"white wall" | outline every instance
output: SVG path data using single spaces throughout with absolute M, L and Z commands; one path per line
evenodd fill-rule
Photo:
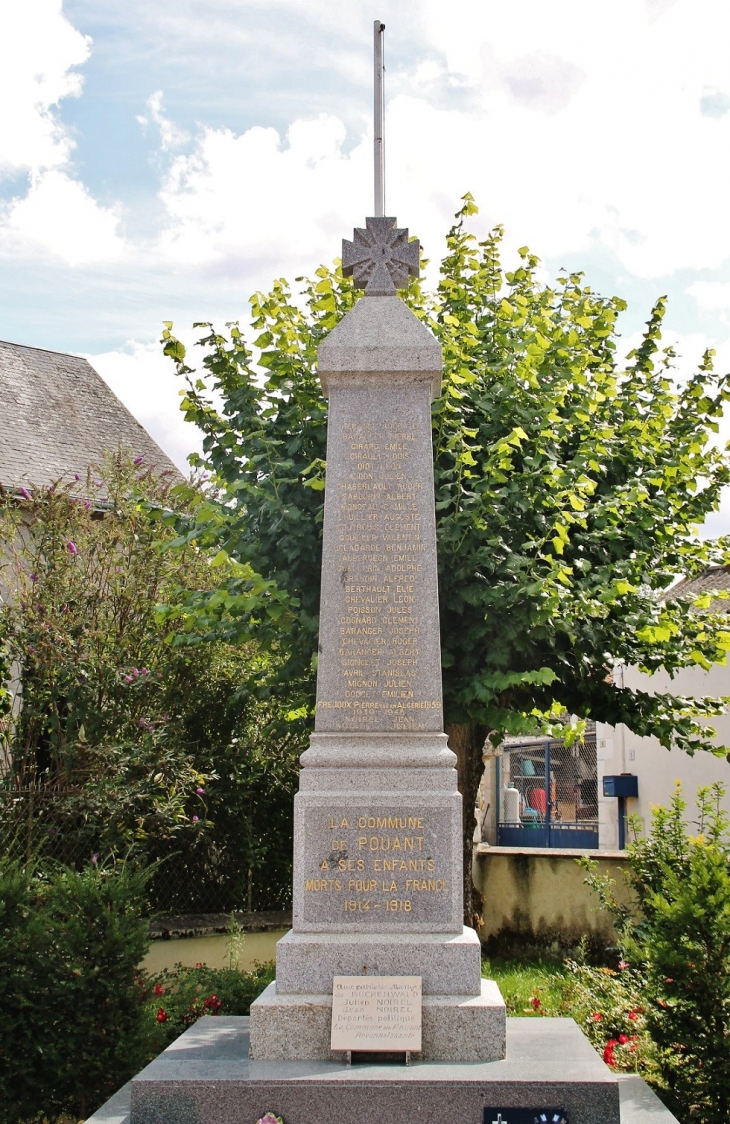
M 675 780 L 680 780 L 684 798 L 688 805 L 686 816 L 691 823 L 694 818 L 696 793 L 699 788 L 720 780 L 726 787 L 724 807 L 730 814 L 730 762 L 706 752 L 697 753 L 693 758 L 678 749 L 667 750 L 654 738 L 640 738 L 621 725 L 615 728 L 597 723 L 596 730 L 598 761 L 599 824 L 599 847 L 604 851 L 618 846 L 618 801 L 614 798 L 603 798 L 602 777 L 607 774 L 627 772 L 637 774 L 639 798 L 626 800 L 627 814 L 637 814 L 647 829 L 650 823 L 652 805 L 668 804 L 674 790 Z M 633 668 L 624 668 L 624 684 L 627 688 L 655 692 L 667 691 L 688 696 L 730 695 L 730 668 L 727 664 L 714 666 L 708 673 L 697 667 L 681 670 L 672 680 L 664 671 L 649 677 Z M 717 729 L 716 744 L 730 746 L 730 713 L 707 721 Z

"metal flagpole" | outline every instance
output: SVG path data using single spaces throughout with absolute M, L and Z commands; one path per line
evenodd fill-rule
M 384 194 L 384 161 L 383 128 L 383 36 L 385 25 L 379 20 L 374 20 L 374 215 L 381 218 L 384 214 L 385 201 Z

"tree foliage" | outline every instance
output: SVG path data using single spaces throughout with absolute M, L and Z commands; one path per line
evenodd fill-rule
M 500 228 L 480 242 L 464 225 L 475 206 L 469 195 L 451 230 L 436 292 L 413 280 L 405 299 L 436 335 L 444 352 L 443 393 L 432 407 L 445 720 L 475 732 L 473 750 L 481 749 L 482 735 L 525 732 L 560 710 L 617 724 L 690 751 L 709 747 L 712 731 L 695 713 L 716 714 L 718 703 L 615 687 L 611 670 L 620 661 L 651 670 L 722 661 L 730 645 L 723 615 L 710 612 L 709 602 L 682 603 L 661 596 L 679 574 L 692 574 L 725 555 L 728 544 L 701 542 L 696 529 L 716 507 L 730 473 L 727 453 L 711 442 L 730 392 L 728 377 L 715 374 L 708 351 L 694 374 L 679 384 L 672 349 L 660 347 L 665 300 L 656 301 L 640 344 L 622 365 L 616 361 L 617 323 L 624 301 L 595 294 L 578 273 L 562 274 L 554 286 L 541 282 L 538 259 L 523 247 L 515 270 L 505 271 L 500 260 Z M 204 434 L 202 465 L 212 472 L 223 494 L 203 500 L 181 530 L 180 542 L 194 541 L 243 566 L 238 577 L 228 576 L 213 593 L 193 592 L 176 612 L 177 643 L 255 635 L 281 654 L 279 669 L 293 706 L 313 708 L 325 465 L 326 406 L 316 375 L 316 347 L 359 296 L 337 267 L 321 267 L 296 299 L 284 280 L 252 298 L 254 339 L 249 347 L 237 323 L 226 336 L 203 324 L 203 378 L 187 365 L 184 347 L 167 324 L 163 347 L 189 381 L 183 410 Z

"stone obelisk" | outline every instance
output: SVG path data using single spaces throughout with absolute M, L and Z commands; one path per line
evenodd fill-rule
M 430 402 L 440 389 L 442 362 L 440 344 L 397 294 L 418 271 L 419 245 L 390 217 L 374 217 L 343 246 L 343 272 L 366 292 L 319 347 L 319 371 L 329 408 L 316 717 L 310 748 L 303 754 L 299 793 L 295 800 L 293 928 L 277 945 L 277 978 L 251 1007 L 251 1056 L 260 1059 L 328 1059 L 334 975 L 422 976 L 423 1057 L 435 1060 L 488 1061 L 504 1055 L 505 1008 L 496 985 L 481 979 L 479 939 L 462 924 L 461 802 L 452 753 L 443 730 Z

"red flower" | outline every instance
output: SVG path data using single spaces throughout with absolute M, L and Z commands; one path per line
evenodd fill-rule
M 539 998 L 535 996 L 536 997 L 531 997 L 529 1001 L 531 1006 L 532 1006 L 533 1010 L 537 1011 L 541 1006 L 541 1002 Z
M 167 1021 L 168 1017 L 167 1013 L 164 1009 L 160 1007 L 157 1011 L 156 1018 L 157 1022 L 160 1023 Z
M 669 984 L 670 984 L 674 983 L 674 979 L 669 977 L 665 977 L 665 982 Z
M 623 1033 L 619 1035 L 619 1044 L 623 1045 L 627 1043 L 629 1041 L 629 1037 L 625 1034 Z
M 598 1022 L 603 1019 L 603 1014 L 599 1012 L 594 1012 L 589 1016 L 591 1020 Z
M 615 1065 L 614 1047 L 619 1044 L 617 1039 L 612 1039 L 607 1042 L 603 1052 L 603 1060 L 605 1064 L 611 1066 Z
M 634 1009 L 628 1012 L 628 1017 L 631 1021 L 636 1020 L 641 1012 L 641 1009 Z
M 162 996 L 164 993 L 164 987 L 159 983 L 154 986 L 154 995 L 158 996 Z

